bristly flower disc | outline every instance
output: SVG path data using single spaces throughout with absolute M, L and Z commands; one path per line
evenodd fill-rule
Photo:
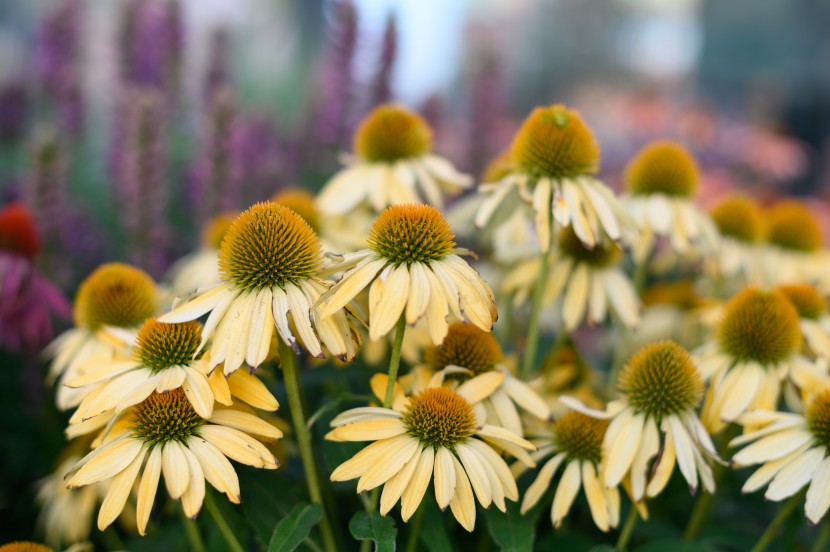
M 453 251 L 455 244 L 451 227 L 442 214 L 432 206 L 407 204 L 388 207 L 378 217 L 374 223 L 367 241 L 369 249 L 398 266 L 403 264 L 408 265 L 417 262 L 425 264 L 442 259 Z
M 572 226 L 568 226 L 562 229 L 559 238 L 559 246 L 564 254 L 578 262 L 583 262 L 597 268 L 606 268 L 617 263 L 622 255 L 622 250 L 616 242 L 608 241 L 603 241 L 596 244 L 591 248 L 587 247 L 579 238 L 576 234 Z
M 751 198 L 744 196 L 736 195 L 717 205 L 710 213 L 721 234 L 746 243 L 754 243 L 762 240 L 765 232 L 764 216 L 758 204 Z
M 277 193 L 272 197 L 272 201 L 289 208 L 303 218 L 315 232 L 320 232 L 320 219 L 318 211 L 314 204 L 314 196 L 309 192 L 301 188 L 288 188 Z
M 424 357 L 434 370 L 440 370 L 448 366 L 458 366 L 471 371 L 475 375 L 494 370 L 496 365 L 503 359 L 503 354 L 498 342 L 492 333 L 484 331 L 474 325 L 459 322 L 451 324 L 442 344 L 438 346 L 430 345 L 424 350 Z
M 159 322 L 155 317 L 146 321 L 137 334 L 135 353 L 139 361 L 146 366 L 157 372 L 173 366 L 186 366 L 191 365 L 201 340 L 202 325 L 196 321 L 170 324 Z
M 599 466 L 602 456 L 602 445 L 609 422 L 605 420 L 593 418 L 579 412 L 568 412 L 553 423 L 553 437 L 557 447 L 568 455 L 567 460 L 589 461 Z
M 127 328 L 138 326 L 155 313 L 158 306 L 156 287 L 149 275 L 137 268 L 121 263 L 108 263 L 98 268 L 81 283 L 75 301 L 75 317 L 77 324 L 96 329 L 103 325 Z
M 360 158 L 373 162 L 391 162 L 423 155 L 432 149 L 432 132 L 428 124 L 421 116 L 398 105 L 385 104 L 377 107 L 368 114 L 359 125 L 354 137 L 354 151 Z
M 625 182 L 627 187 L 632 193 L 644 195 L 658 193 L 673 196 L 689 197 L 693 195 L 699 180 L 698 169 L 694 159 L 682 145 L 668 140 L 660 140 L 646 146 L 629 162 L 625 172 Z
M 473 434 L 476 428 L 473 410 L 469 402 L 456 392 L 448 388 L 438 387 L 427 389 L 410 397 L 408 407 L 404 414 L 402 421 L 409 434 L 425 445 L 437 448 L 447 448 L 452 450 L 455 446 L 466 442 Z
M 767 211 L 768 228 L 769 228 L 767 241 L 784 249 L 802 252 L 813 252 L 819 250 L 822 246 L 822 235 L 820 227 L 816 219 L 808 208 L 799 201 L 792 200 L 779 203 Z
M 788 285 L 782 285 L 777 288 L 778 291 L 782 292 L 796 309 L 800 317 L 813 320 L 817 320 L 826 313 L 826 304 L 824 299 L 816 288 L 807 284 L 792 284 Z
M 173 441 L 185 444 L 188 437 L 196 435 L 198 428 L 205 424 L 206 420 L 197 414 L 181 387 L 165 393 L 154 393 L 141 403 L 136 406 L 132 414 L 133 433 L 135 437 L 145 442 L 152 448 Z

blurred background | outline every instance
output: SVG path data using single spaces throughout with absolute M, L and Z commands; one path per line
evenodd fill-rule
M 738 188 L 768 202 L 785 195 L 804 195 L 830 231 L 830 2 L 819 0 L 447 0 L 4 0 L 0 1 L 0 206 L 21 201 L 33 214 L 41 244 L 36 266 L 71 299 L 78 282 L 101 262 L 118 259 L 136 263 L 159 279 L 175 259 L 199 246 L 203 224 L 218 212 L 239 210 L 290 185 L 316 190 L 341 166 L 338 155 L 351 150 L 351 133 L 362 116 L 379 102 L 398 101 L 421 112 L 434 129 L 435 150 L 475 176 L 508 145 L 514 131 L 532 107 L 561 101 L 578 108 L 596 133 L 603 150 L 602 179 L 616 186 L 625 162 L 648 140 L 670 136 L 688 145 L 702 163 L 704 204 Z M 62 415 L 54 411 L 36 353 L 51 337 L 45 334 L 13 355 L 3 353 L 0 383 L 8 390 L 0 404 L 4 428 L 0 444 L 0 532 L 16 538 L 31 535 L 35 516 L 33 481 L 51 471 L 62 442 Z M 29 369 L 11 370 L 22 361 Z

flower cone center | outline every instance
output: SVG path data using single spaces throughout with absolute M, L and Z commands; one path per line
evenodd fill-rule
M 643 148 L 629 163 L 625 172 L 625 181 L 628 188 L 632 193 L 645 195 L 656 193 L 660 193 L 671 196 L 689 197 L 693 195 L 698 183 L 698 171 L 695 161 L 685 148 L 679 144 L 669 141 L 658 141 Z
M 170 324 L 158 322 L 156 318 L 150 318 L 139 330 L 135 355 L 141 363 L 156 372 L 175 366 L 187 366 L 191 364 L 201 340 L 202 325 L 196 321 Z
M 398 160 L 421 156 L 432 149 L 432 132 L 427 122 L 419 115 L 397 105 L 381 105 L 369 113 L 360 124 L 354 136 L 354 150 L 359 157 L 371 162 L 394 162 Z
M 439 211 L 429 205 L 394 205 L 384 210 L 374 222 L 367 241 L 369 248 L 395 265 L 410 264 L 417 262 L 425 264 L 442 259 L 455 248 L 454 236 L 450 225 Z
M 442 447 L 451 449 L 456 445 L 464 442 L 471 437 L 475 429 L 475 418 L 472 407 L 462 396 L 448 388 L 440 387 L 427 389 L 410 397 L 408 408 L 403 417 L 403 422 L 407 429 L 409 434 L 426 445 L 434 447 Z
M 492 370 L 503 359 L 503 354 L 498 342 L 490 332 L 486 332 L 471 324 L 455 323 L 450 326 L 446 337 L 440 346 L 429 346 L 425 351 L 424 356 L 427 363 L 435 370 L 440 370 L 448 366 L 453 365 L 468 369 L 475 375 Z M 459 376 L 449 375 L 447 379 Z
M 78 324 L 94 329 L 104 325 L 126 328 L 138 326 L 155 313 L 157 308 L 156 288 L 152 279 L 144 272 L 134 267 L 120 263 L 109 263 L 100 267 L 84 280 L 80 286 L 75 301 L 75 317 Z
M 553 424 L 554 440 L 559 449 L 567 453 L 568 460 L 573 459 L 592 462 L 596 464 L 600 464 L 602 453 L 602 443 L 609 424 L 607 420 L 596 419 L 578 412 L 568 412 L 561 417 Z
M 155 392 L 134 408 L 132 421 L 133 427 L 133 435 L 137 438 L 142 440 L 152 448 L 173 441 L 185 443 L 188 437 L 196 434 L 199 427 L 207 421 L 197 414 L 181 388 L 169 392 L 160 394 Z

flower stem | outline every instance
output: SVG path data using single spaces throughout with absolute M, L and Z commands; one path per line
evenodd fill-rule
M 625 550 L 631 537 L 634 528 L 639 517 L 638 511 L 636 506 L 632 504 L 627 518 L 618 538 L 615 548 Z
M 648 255 L 646 258 L 636 263 L 635 270 L 633 276 L 633 283 L 638 296 L 642 296 L 648 276 Z
M 190 545 L 190 549 L 196 552 L 205 552 L 205 547 L 199 531 L 198 524 L 192 519 L 186 516 L 182 510 L 182 518 L 185 531 L 187 537 Z
M 300 393 L 297 360 L 294 352 L 282 339 L 278 339 L 279 345 L 279 357 L 281 362 L 294 429 L 299 447 L 310 498 L 313 503 L 319 504 L 323 507 L 324 515 L 320 523 L 325 549 L 329 552 L 333 552 L 337 549 L 323 499 L 312 448 L 311 435 L 304 416 Z
M 830 521 L 825 520 L 817 537 L 811 549 L 812 552 L 822 552 L 825 550 L 825 546 L 830 538 Z
M 525 379 L 529 377 L 533 370 L 539 339 L 539 322 L 549 266 L 550 248 L 540 256 L 540 268 L 532 300 L 528 329 L 527 342 L 523 358 L 520 375 Z
M 777 534 L 781 526 L 786 520 L 801 500 L 803 493 L 798 493 L 790 498 L 781 508 L 751 550 L 751 552 L 761 552 L 766 549 Z
M 213 497 L 213 493 L 209 490 L 205 495 L 204 503 L 206 508 L 213 519 L 217 527 L 224 538 L 228 546 L 228 550 L 232 552 L 244 552 L 244 549 L 237 539 L 227 521 L 221 513 L 218 508 Z
M 406 552 L 417 552 L 419 536 L 425 508 L 423 504 L 421 504 L 414 514 L 412 521 L 406 549 Z
M 385 409 L 391 407 L 394 399 L 394 386 L 397 380 L 401 354 L 401 350 L 406 327 L 406 320 L 404 314 L 402 314 L 396 325 L 393 345 L 390 360 L 388 372 L 388 377 L 383 405 Z

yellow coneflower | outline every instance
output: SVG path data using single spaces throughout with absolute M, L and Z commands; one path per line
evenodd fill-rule
M 541 397 L 526 383 L 517 378 L 504 363 L 504 355 L 498 342 L 492 334 L 467 323 L 452 323 L 442 344 L 427 347 L 424 352 L 424 366 L 436 383 L 440 383 L 452 389 L 456 389 L 466 381 L 483 373 L 495 372 L 503 374 L 503 378 L 498 388 L 481 401 L 487 413 L 488 422 L 505 428 L 518 435 L 524 434 L 518 407 L 543 420 L 550 418 L 550 410 Z
M 542 306 L 548 306 L 561 297 L 563 301 L 561 310 L 566 330 L 573 330 L 586 318 L 591 324 L 604 322 L 610 307 L 625 326 L 634 326 L 639 318 L 639 299 L 631 281 L 618 267 L 623 250 L 614 242 L 600 240 L 590 249 L 577 237 L 574 227 L 568 226 L 561 231 L 554 257 L 548 261 L 551 265 L 550 276 L 547 280 L 542 301 Z M 538 258 L 521 263 L 505 277 L 502 287 L 505 292 L 512 295 L 514 304 L 518 305 L 526 302 L 537 281 L 542 259 Z
M 363 407 L 343 412 L 331 422 L 335 428 L 327 435 L 328 439 L 338 441 L 374 441 L 370 445 L 336 468 L 331 475 L 331 481 L 346 481 L 359 478 L 357 491 L 362 492 L 384 485 L 380 502 L 380 514 L 385 515 L 401 499 L 403 520 L 407 522 L 420 505 L 431 479 L 434 483 L 436 501 L 441 510 L 449 506 L 457 521 L 470 532 L 474 529 L 476 510 L 474 496 L 485 508 L 494 503 L 502 512 L 506 510 L 505 499 L 518 500 L 518 490 L 510 469 L 491 444 L 509 452 L 535 450 L 531 443 L 506 429 L 485 423 L 485 410 L 479 403 L 500 385 L 504 375 L 497 372 L 489 372 L 469 379 L 454 390 L 436 384 L 405 397 L 399 385 L 395 386 L 393 408 Z M 380 390 L 386 387 L 385 375 L 376 375 L 373 386 Z
M 538 462 L 548 459 L 542 466 L 536 478 L 526 491 L 521 507 L 522 515 L 534 507 L 547 491 L 556 472 L 563 466 L 563 472 L 555 492 L 551 508 L 551 521 L 554 527 L 558 528 L 568 513 L 580 489 L 584 489 L 594 523 L 601 530 L 605 532 L 619 524 L 620 497 L 617 485 L 607 486 L 600 478 L 603 442 L 609 426 L 609 421 L 590 417 L 580 412 L 569 412 L 548 426 L 545 431 L 532 436 L 531 441 L 539 449 L 531 455 Z M 513 471 L 517 476 L 526 467 L 517 463 Z
M 802 202 L 795 200 L 787 200 L 774 205 L 765 213 L 768 227 L 767 239 L 764 255 L 766 283 L 787 283 L 810 282 L 819 279 L 826 279 L 826 262 L 822 255 L 823 238 L 820 226 L 811 211 Z
M 271 202 L 257 204 L 244 212 L 234 221 L 222 242 L 219 252 L 219 268 L 223 280 L 221 284 L 200 292 L 194 297 L 184 301 L 158 320 L 165 323 L 178 323 L 192 320 L 210 312 L 202 332 L 200 348 L 210 341 L 210 368 L 223 362 L 226 375 L 238 369 L 244 362 L 255 369 L 268 355 L 274 328 L 286 345 L 296 347 L 297 338 L 292 330 L 292 323 L 304 347 L 314 356 L 323 357 L 323 345 L 333 355 L 346 359 L 354 358 L 356 350 L 356 336 L 343 310 L 332 311 L 324 320 L 311 311 L 311 307 L 331 285 L 316 276 L 322 262 L 320 242 L 311 227 L 298 215 L 288 208 Z
M 544 357 L 539 369 L 539 376 L 530 382 L 531 387 L 545 400 L 554 418 L 564 415 L 569 409 L 560 401 L 560 397 L 564 395 L 574 398 L 591 408 L 601 408 L 604 403 L 600 399 L 596 391 L 597 385 L 596 373 L 579 353 L 571 343 L 565 343 L 550 350 Z
M 696 244 L 710 251 L 716 249 L 718 238 L 717 230 L 709 216 L 695 205 L 692 199 L 697 188 L 699 177 L 696 162 L 687 150 L 680 144 L 666 140 L 658 140 L 644 147 L 629 163 L 625 171 L 625 183 L 629 194 L 624 200 L 629 211 L 640 226 L 639 239 L 634 249 L 635 259 L 640 263 L 651 253 L 656 237 L 664 237 L 668 239 L 674 251 L 682 255 L 688 252 L 691 245 Z
M 42 529 L 45 540 L 49 545 L 58 548 L 63 544 L 76 544 L 89 538 L 93 516 L 96 505 L 105 496 L 105 488 L 100 485 L 93 485 L 74 491 L 67 489 L 63 479 L 64 474 L 82 458 L 72 453 L 59 463 L 54 472 L 38 481 L 36 499 L 40 509 L 37 525 Z
M 449 161 L 432 153 L 432 130 L 423 118 L 399 105 L 385 104 L 375 108 L 361 122 L 354 135 L 354 157 L 348 160 L 349 166 L 338 173 L 321 190 L 316 202 L 320 211 L 326 215 L 341 215 L 368 202 L 377 213 L 394 204 L 427 202 L 439 208 L 443 207 L 443 194 L 456 195 L 471 185 L 472 178 L 458 172 Z
M 766 230 L 763 212 L 755 200 L 744 195 L 735 195 L 721 202 L 709 212 L 721 235 L 715 270 L 718 274 L 727 277 L 741 275 L 746 283 L 758 284 L 762 282 L 762 252 L 759 245 L 764 238 Z
M 728 303 L 713 338 L 696 351 L 696 360 L 704 379 L 711 380 L 704 404 L 702 416 L 710 432 L 717 432 L 746 411 L 755 408 L 774 409 L 781 394 L 781 382 L 789 376 L 793 381 L 800 381 L 799 372 L 812 371 L 809 361 L 800 355 L 801 335 L 798 312 L 780 291 L 765 292 L 754 288 L 749 288 L 734 296 Z
M 768 485 L 764 496 L 767 500 L 780 501 L 793 495 L 806 485 L 805 516 L 812 525 L 819 523 L 830 506 L 830 493 L 826 492 L 830 484 L 830 390 L 826 387 L 818 392 L 809 404 L 804 414 L 787 413 L 761 410 L 745 413 L 738 419 L 739 423 L 752 428 L 751 432 L 733 439 L 730 446 L 748 445 L 733 456 L 732 460 L 737 466 L 762 465 L 746 482 L 742 489 L 744 493 L 753 492 Z
M 30 541 L 17 541 L 9 543 L 0 546 L 0 552 L 55 552 L 51 547 L 38 543 Z
M 704 392 L 703 380 L 687 351 L 672 341 L 663 341 L 644 347 L 628 360 L 620 375 L 619 382 L 620 399 L 608 405 L 606 412 L 587 408 L 577 401 L 563 396 L 562 401 L 572 408 L 592 417 L 611 420 L 603 441 L 602 453 L 603 481 L 609 487 L 618 485 L 626 475 L 630 476 L 631 492 L 635 501 L 658 495 L 668 482 L 677 464 L 692 493 L 696 491 L 701 482 L 706 492 L 713 493 L 715 484 L 709 460 L 719 458 L 710 437 L 696 413 Z
M 547 251 L 551 244 L 554 221 L 562 226 L 573 225 L 578 238 L 592 248 L 603 235 L 615 241 L 621 234 L 621 226 L 632 226 L 633 222 L 608 188 L 593 176 L 599 169 L 599 147 L 591 131 L 577 112 L 559 104 L 548 106 L 537 108 L 530 114 L 514 137 L 510 152 L 510 159 L 513 166 L 509 173 L 496 182 L 482 184 L 478 190 L 488 195 L 476 216 L 477 227 L 488 226 L 511 215 L 520 201 L 531 205 L 535 214 L 535 224 L 541 251 Z
M 497 317 L 492 291 L 476 272 L 457 254 L 465 251 L 456 247 L 451 228 L 439 211 L 429 205 L 396 205 L 386 209 L 375 221 L 368 240 L 369 248 L 349 255 L 339 267 L 348 272 L 320 300 L 319 316 L 324 320 L 340 311 L 364 289 L 369 287 L 369 338 L 375 340 L 387 334 L 403 316 L 410 326 L 425 316 L 431 338 L 435 344 L 441 344 L 448 331 L 447 317 L 450 313 L 459 320 L 467 319 L 483 330 L 489 331 Z
M 60 409 L 75 407 L 84 397 L 87 391 L 70 389 L 64 383 L 83 374 L 84 366 L 92 361 L 122 359 L 129 356 L 133 339 L 140 325 L 149 317 L 154 315 L 159 306 L 158 292 L 152 278 L 140 269 L 121 263 L 109 263 L 99 267 L 81 283 L 74 304 L 75 328 L 68 330 L 59 336 L 47 347 L 45 354 L 53 359 L 49 374 L 51 380 L 57 379 L 56 403 Z
M 202 236 L 202 245 L 197 251 L 180 259 L 171 267 L 166 278 L 170 283 L 168 290 L 173 297 L 186 295 L 200 289 L 215 285 L 222 281 L 218 268 L 218 251 L 224 236 L 239 213 L 221 213 L 212 218 L 203 229 Z
M 180 387 L 166 393 L 153 393 L 142 402 L 125 410 L 124 417 L 115 424 L 104 442 L 75 465 L 65 477 L 69 489 L 109 480 L 110 486 L 99 511 L 97 526 L 102 530 L 112 523 L 122 510 L 141 472 L 137 495 L 137 521 L 139 534 L 144 535 L 158 486 L 160 475 L 164 475 L 166 489 L 171 498 L 181 500 L 185 515 L 192 518 L 199 514 L 204 497 L 206 480 L 232 502 L 240 503 L 240 492 L 238 478 L 228 458 L 262 469 L 277 469 L 276 457 L 257 439 L 279 439 L 283 433 L 272 425 L 249 413 L 234 409 L 216 408 L 208 420 L 198 415 Z
M 795 308 L 799 315 L 801 331 L 806 345 L 813 354 L 822 356 L 830 359 L 830 316 L 827 311 L 826 301 L 815 287 L 808 284 L 779 285 L 776 289 L 782 293 Z

